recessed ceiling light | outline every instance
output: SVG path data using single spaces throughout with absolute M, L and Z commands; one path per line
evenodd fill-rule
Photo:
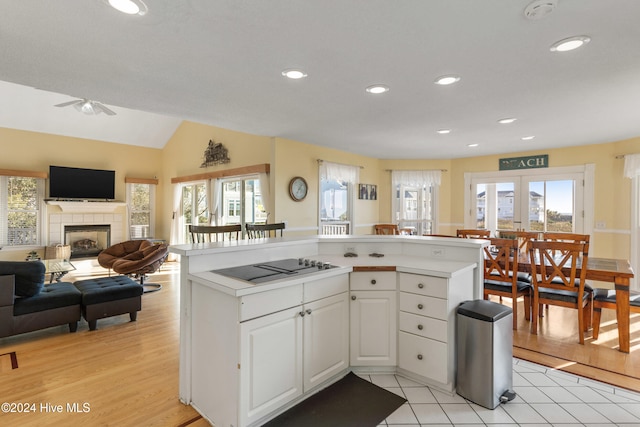
M 308 76 L 307 75 L 306 73 L 298 69 L 287 69 L 282 72 L 282 75 L 288 78 L 293 79 L 300 79 Z
M 457 82 L 460 81 L 460 76 L 454 75 L 445 75 L 437 78 L 434 82 L 435 84 L 442 85 L 449 85 Z
M 378 85 L 373 85 L 366 88 L 366 91 L 373 94 L 382 94 L 387 92 L 390 90 L 388 86 L 384 85 L 376 84 Z
M 133 15 L 145 15 L 148 11 L 146 4 L 141 0 L 108 0 L 108 4 L 112 7 L 121 12 L 126 14 Z
M 473 144 L 468 144 L 467 146 L 472 148 L 475 147 L 479 146 L 479 144 L 477 143 L 471 143 Z
M 561 40 L 553 44 L 549 49 L 553 52 L 564 52 L 573 50 L 578 48 L 582 46 L 590 41 L 590 37 L 586 36 L 576 36 L 565 39 Z
M 440 129 L 436 131 L 438 134 L 449 134 L 451 131 L 451 129 Z
M 532 140 L 536 137 L 532 135 L 528 136 L 525 136 L 521 138 L 524 141 Z
M 498 123 L 503 124 L 509 124 L 514 122 L 518 119 L 514 118 L 503 118 L 498 120 Z

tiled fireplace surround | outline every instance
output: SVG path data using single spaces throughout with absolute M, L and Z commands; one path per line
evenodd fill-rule
M 53 213 L 48 215 L 48 245 L 55 245 L 60 243 L 64 243 L 64 227 L 72 225 L 76 226 L 80 225 L 84 226 L 89 225 L 110 225 L 110 243 L 114 244 L 124 240 L 125 233 L 124 214 L 116 212 L 104 213 L 95 212 L 91 213 L 73 213 L 63 212 L 61 213 Z

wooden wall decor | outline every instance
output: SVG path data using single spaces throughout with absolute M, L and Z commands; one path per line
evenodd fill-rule
M 230 158 L 228 156 L 228 150 L 220 143 L 216 143 L 212 140 L 210 140 L 204 154 L 203 158 L 203 162 L 200 167 L 203 168 L 219 164 L 225 164 L 230 162 Z

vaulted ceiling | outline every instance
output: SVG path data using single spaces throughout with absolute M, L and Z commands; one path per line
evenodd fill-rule
M 150 10 L 143 16 L 122 14 L 109 6 L 106 0 L 0 0 L 0 126 L 161 148 L 183 119 L 260 135 L 281 137 L 381 158 L 456 158 L 609 142 L 640 136 L 640 0 L 538 0 L 540 7 L 551 12 L 536 20 L 524 16 L 529 0 L 180 0 L 144 0 Z M 57 108 L 53 105 L 78 98 L 98 100 L 116 112 L 115 116 L 81 114 L 73 108 Z M 579 49 L 562 53 L 549 51 L 554 42 L 573 36 L 588 36 L 591 41 Z M 447 86 L 435 85 L 436 77 L 450 74 L 460 75 L 460 82 Z M 308 77 L 293 81 L 282 76 L 283 69 L 302 69 Z M 384 84 L 391 90 L 377 96 L 364 90 L 372 84 Z M 510 124 L 498 124 L 497 120 L 510 117 L 518 119 Z M 450 134 L 437 134 L 438 129 L 451 129 Z

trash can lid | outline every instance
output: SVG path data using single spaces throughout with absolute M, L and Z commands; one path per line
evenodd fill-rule
M 495 322 L 512 313 L 512 309 L 501 304 L 486 300 L 473 300 L 469 301 L 466 301 L 460 304 L 457 309 L 457 313 L 461 315 L 488 322 Z

